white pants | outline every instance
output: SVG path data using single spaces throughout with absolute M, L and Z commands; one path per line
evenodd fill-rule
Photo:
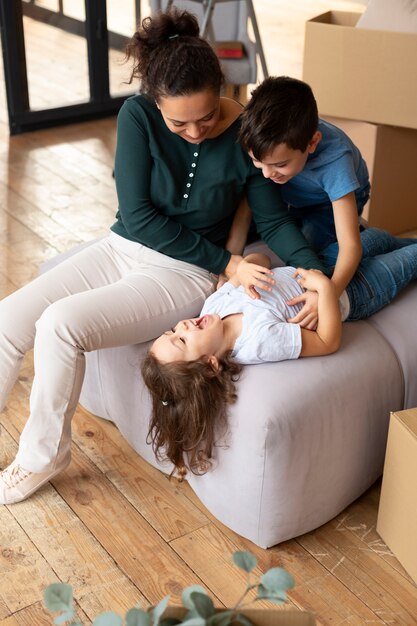
M 201 268 L 179 261 L 111 233 L 108 237 L 82 250 L 0 302 L 0 411 L 4 407 L 9 393 L 17 377 L 24 354 L 34 346 L 35 375 L 30 398 L 30 416 L 21 435 L 17 460 L 27 470 L 39 472 L 51 469 L 69 453 L 71 440 L 71 420 L 78 402 L 84 376 L 84 352 L 105 348 L 144 342 L 157 336 L 181 319 L 198 315 L 205 299 L 214 289 L 216 276 Z

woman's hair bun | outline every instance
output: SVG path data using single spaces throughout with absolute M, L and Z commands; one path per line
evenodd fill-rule
M 162 95 L 174 96 L 194 93 L 209 88 L 219 93 L 224 79 L 218 59 L 213 49 L 207 41 L 199 36 L 199 24 L 196 16 L 186 11 L 173 7 L 167 12 L 160 12 L 145 18 L 126 47 L 126 60 L 133 59 L 134 64 L 129 83 L 135 78 L 139 78 L 141 92 L 157 101 Z
M 161 12 L 157 13 L 153 16 L 145 18 L 142 22 L 142 29 L 142 41 L 152 48 L 160 47 L 165 42 L 175 35 L 182 37 L 198 37 L 200 29 L 197 17 L 189 12 L 172 7 L 168 13 Z
M 168 37 L 174 35 L 185 36 L 198 37 L 200 32 L 199 24 L 196 16 L 186 11 L 181 11 L 175 7 L 165 14 L 170 21 L 172 32 L 169 33 Z

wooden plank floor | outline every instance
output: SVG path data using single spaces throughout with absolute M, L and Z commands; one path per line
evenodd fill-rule
M 48 583 L 59 580 L 73 584 L 79 616 L 87 625 L 99 611 L 111 609 L 122 612 L 139 601 L 145 607 L 169 592 L 173 603 L 178 602 L 182 586 L 199 582 L 212 592 L 219 606 L 234 603 L 243 587 L 244 577 L 231 565 L 230 554 L 237 549 L 249 549 L 257 555 L 261 569 L 280 564 L 294 574 L 297 586 L 290 594 L 291 605 L 314 612 L 321 626 L 380 624 L 404 626 L 417 624 L 417 588 L 375 531 L 380 484 L 375 484 L 365 495 L 329 523 L 311 533 L 264 551 L 224 527 L 204 508 L 186 484 L 181 486 L 151 467 L 132 450 L 114 426 L 87 413 L 80 406 L 74 420 L 73 461 L 68 469 L 28 501 L 9 507 L 0 507 L 0 626 L 33 626 L 52 623 L 42 606 L 42 591 Z M 114 219 L 116 196 L 111 175 L 115 142 L 115 119 L 110 119 L 30 133 L 9 138 L 4 93 L 0 87 L 0 296 L 6 295 L 35 276 L 41 262 L 79 243 L 103 234 Z M 31 87 L 34 103 L 49 106 L 63 98 L 81 97 L 86 78 L 74 60 L 82 47 L 82 42 L 48 27 L 26 20 L 27 52 L 32 61 Z M 256 0 L 256 8 L 271 73 L 301 76 L 304 20 L 329 8 L 361 9 L 360 3 L 318 0 L 313 1 Z M 18 437 L 26 418 L 33 367 L 29 354 L 4 412 L 0 416 L 0 465 L 5 466 L 15 455 Z M 65 70 L 44 81 L 49 65 L 44 63 L 59 38 L 61 54 L 66 56 Z

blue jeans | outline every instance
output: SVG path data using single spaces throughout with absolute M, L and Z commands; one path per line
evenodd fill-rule
M 299 208 L 289 206 L 289 214 L 294 217 L 302 233 L 314 251 L 319 252 L 332 243 L 337 241 L 332 204 L 330 202 L 321 204 Z M 367 187 L 356 192 L 356 200 L 358 212 L 358 217 L 362 214 L 364 206 L 369 199 L 370 189 L 369 184 Z
M 373 228 L 369 228 L 361 233 L 361 238 L 363 249 L 362 259 L 354 276 L 346 289 L 350 304 L 350 311 L 348 320 L 352 321 L 366 318 L 390 303 L 398 293 L 412 281 L 417 279 L 417 239 L 407 238 L 397 238 L 384 231 Z M 338 251 L 338 243 L 332 243 L 323 250 L 320 257 L 326 267 L 335 267 Z

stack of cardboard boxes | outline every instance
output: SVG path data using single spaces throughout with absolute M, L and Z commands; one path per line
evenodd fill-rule
M 371 226 L 383 228 L 395 234 L 417 229 L 417 34 L 355 28 L 361 14 L 331 11 L 307 21 L 306 28 L 303 79 L 311 85 L 316 97 L 320 115 L 343 129 L 360 149 L 368 165 L 372 183 L 371 197 L 364 214 Z M 417 408 L 391 414 L 391 418 L 377 526 L 378 532 L 417 584 Z
M 372 30 L 355 27 L 361 13 L 330 11 L 310 20 L 306 24 L 303 79 L 311 85 L 317 100 L 320 115 L 341 128 L 348 134 L 360 149 L 368 165 L 372 183 L 371 199 L 365 210 L 364 217 L 369 221 L 369 225 L 385 229 L 394 234 L 400 234 L 417 228 L 417 34 Z

